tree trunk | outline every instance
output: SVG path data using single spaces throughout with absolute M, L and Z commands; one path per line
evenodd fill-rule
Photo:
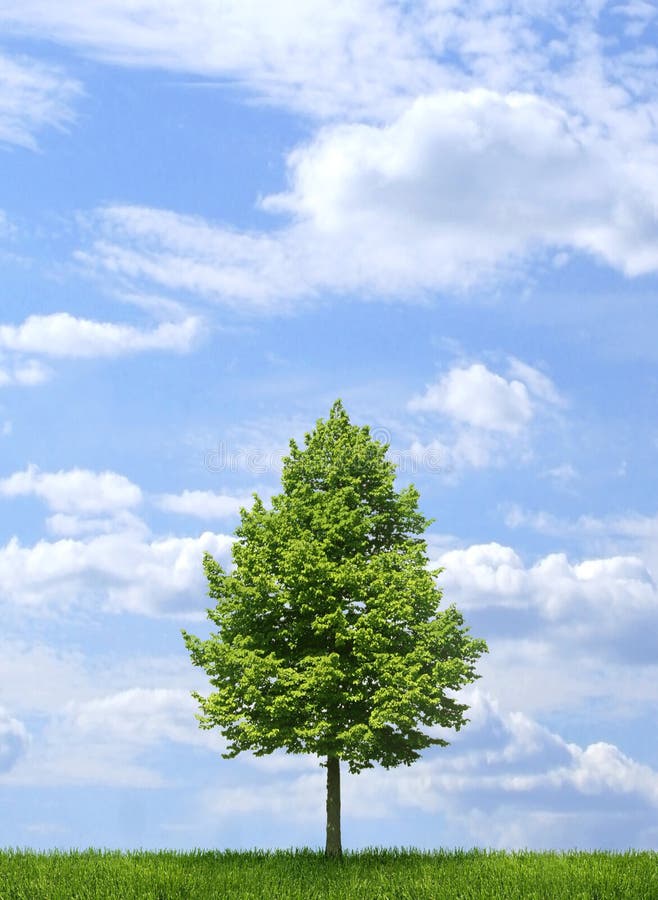
M 341 807 L 340 790 L 340 761 L 337 756 L 327 756 L 327 790 L 326 811 L 327 815 L 326 834 L 326 843 L 325 856 L 330 857 L 342 857 L 340 811 Z

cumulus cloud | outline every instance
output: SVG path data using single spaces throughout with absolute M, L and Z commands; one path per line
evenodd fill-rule
M 249 496 L 233 496 L 210 491 L 192 490 L 185 490 L 180 494 L 163 494 L 157 498 L 156 503 L 162 510 L 207 519 L 225 518 L 239 514 L 240 507 L 249 507 L 254 499 Z
M 658 653 L 653 636 L 658 628 L 658 590 L 650 572 L 640 558 L 632 556 L 616 556 L 571 562 L 564 553 L 551 553 L 527 567 L 513 549 L 496 543 L 446 551 L 436 562 L 445 569 L 439 580 L 448 598 L 473 616 L 474 628 L 483 628 L 492 636 L 542 637 L 544 641 L 570 648 L 568 653 L 586 655 L 595 649 L 599 659 L 607 658 L 633 665 L 658 664 Z
M 66 312 L 47 315 L 32 315 L 19 325 L 0 325 L 0 348 L 25 353 L 35 353 L 53 357 L 87 358 L 92 357 L 111 357 L 151 350 L 172 350 L 180 352 L 188 351 L 199 334 L 200 322 L 198 318 L 190 317 L 179 323 L 162 323 L 150 331 L 127 325 L 76 318 Z
M 428 441 L 414 440 L 409 447 L 408 456 L 412 464 L 429 471 L 442 473 L 448 481 L 457 479 L 465 468 L 481 469 L 493 466 L 501 466 L 513 459 L 517 462 L 520 452 L 523 456 L 528 448 L 522 443 L 514 445 L 514 452 L 506 452 L 506 441 L 501 441 L 498 435 L 474 429 L 462 429 L 451 435 L 447 435 L 442 439 L 432 439 Z
M 43 472 L 35 465 L 30 465 L 23 471 L 16 472 L 0 480 L 0 495 L 11 497 L 32 495 L 41 498 L 54 512 L 66 514 L 81 514 L 112 513 L 132 508 L 141 503 L 142 495 L 140 488 L 124 476 L 111 471 L 97 472 L 79 469 L 51 473 Z
M 149 539 L 132 531 L 120 531 L 81 539 L 41 540 L 31 546 L 23 546 L 16 537 L 0 548 L 0 591 L 5 601 L 24 610 L 60 610 L 83 604 L 94 609 L 112 612 L 129 612 L 148 616 L 181 615 L 204 618 L 207 587 L 203 576 L 202 559 L 205 550 L 226 563 L 229 559 L 233 537 L 204 531 L 199 537 L 169 537 Z
M 488 692 L 474 686 L 459 695 L 469 706 L 469 724 L 458 734 L 435 727 L 434 733 L 451 741 L 450 747 L 429 751 L 413 767 L 384 770 L 378 767 L 353 777 L 344 772 L 343 807 L 346 819 L 391 821 L 412 811 L 441 822 L 442 833 L 480 845 L 504 847 L 564 848 L 577 846 L 618 847 L 620 816 L 623 821 L 623 839 L 635 847 L 647 846 L 658 800 L 658 774 L 610 743 L 593 738 L 585 745 L 570 742 L 526 713 L 502 707 Z M 72 659 L 43 648 L 2 648 L 0 667 L 16 676 L 23 668 L 30 693 L 28 704 L 50 713 L 49 723 L 40 739 L 0 781 L 16 785 L 97 785 L 151 788 L 174 784 L 165 773 L 146 763 L 146 751 L 168 741 L 216 755 L 225 748 L 219 732 L 200 730 L 194 717 L 196 709 L 188 688 L 180 685 L 185 673 L 180 665 L 163 679 L 157 670 L 147 679 L 136 672 L 133 661 L 112 671 L 99 665 L 96 675 L 86 671 L 79 654 Z M 202 817 L 245 816 L 263 813 L 295 823 L 322 822 L 325 778 L 315 756 L 289 757 L 279 753 L 262 759 L 248 755 L 225 765 L 241 766 L 242 787 L 201 787 L 197 807 Z M 118 677 L 132 686 L 107 688 Z M 267 775 L 267 782 L 253 781 L 259 770 Z M 27 702 L 23 692 L 16 690 L 21 703 Z M 163 686 L 144 686 L 154 680 Z
M 605 210 L 591 166 L 593 161 L 577 125 L 561 108 L 533 94 L 501 94 L 481 87 L 466 91 L 449 91 L 418 97 L 394 122 L 384 125 L 352 124 L 326 127 L 308 144 L 298 148 L 289 156 L 290 192 L 266 199 L 265 207 L 286 211 L 313 224 L 319 235 L 331 235 L 350 227 L 352 238 L 372 230 L 367 242 L 359 241 L 359 252 L 385 242 L 395 248 L 394 232 L 409 250 L 414 239 L 422 240 L 422 257 L 430 267 L 428 273 L 416 275 L 416 283 L 432 286 L 470 277 L 462 270 L 467 260 L 474 268 L 487 268 L 508 256 L 525 251 L 535 241 L 563 244 L 566 231 L 581 217 L 598 216 Z M 403 273 L 413 284 L 411 266 L 420 260 L 416 252 L 406 273 L 401 270 L 401 253 L 395 261 L 398 279 Z M 387 272 L 391 264 L 381 261 Z
M 152 329 L 145 329 L 123 324 L 87 320 L 63 312 L 47 315 L 32 315 L 19 325 L 0 324 L 0 387 L 16 385 L 29 386 L 39 385 L 50 379 L 53 371 L 39 359 L 26 355 L 33 354 L 54 358 L 109 358 L 142 352 L 163 350 L 184 353 L 190 351 L 199 337 L 201 320 L 191 315 L 179 322 L 162 322 Z
M 586 514 L 571 519 L 543 510 L 529 510 L 517 504 L 510 504 L 505 507 L 505 524 L 512 529 L 521 528 L 568 540 L 589 554 L 622 556 L 641 559 L 654 577 L 658 570 L 658 515 L 649 515 L 629 510 L 602 516 Z
M 468 468 L 479 468 L 507 463 L 531 456 L 531 426 L 556 407 L 564 405 L 563 399 L 548 376 L 528 364 L 511 358 L 508 377 L 495 373 L 481 363 L 457 364 L 439 377 L 436 382 L 427 385 L 424 394 L 412 397 L 407 406 L 413 412 L 436 417 L 439 435 L 426 442 L 416 439 L 410 447 L 411 457 L 419 461 L 433 454 L 448 474 Z
M 658 183 L 651 173 L 656 151 L 650 143 L 632 160 L 614 143 L 553 102 L 534 94 L 502 93 L 478 88 L 419 97 L 397 120 L 387 125 L 345 125 L 325 128 L 311 143 L 294 151 L 289 159 L 291 191 L 265 201 L 267 207 L 286 210 L 313 226 L 319 237 L 349 233 L 367 276 L 374 283 L 375 253 L 380 250 L 381 286 L 386 278 L 412 289 L 463 285 L 542 247 L 571 247 L 594 255 L 632 276 L 655 270 L 658 265 L 655 207 Z M 391 258 L 381 254 L 383 246 L 395 255 Z
M 43 64 L 27 57 L 12 57 L 0 52 L 0 144 L 18 145 L 33 150 L 37 147 L 37 134 L 45 127 L 66 128 L 74 119 L 74 105 L 81 95 L 82 91 L 80 84 L 58 67 Z
M 468 367 L 451 369 L 436 384 L 429 386 L 425 394 L 410 401 L 409 408 L 413 411 L 429 411 L 442 413 L 460 422 L 488 430 L 516 433 L 531 419 L 533 412 L 528 390 L 523 382 L 516 380 L 509 381 L 487 369 L 483 364 L 476 363 Z
M 23 546 L 15 536 L 0 549 L 0 592 L 5 600 L 24 609 L 60 610 L 82 604 L 113 612 L 127 611 L 147 615 L 181 613 L 201 617 L 204 608 L 203 552 L 208 551 L 227 562 L 233 537 L 206 531 L 198 537 L 153 537 L 146 523 L 134 513 L 143 501 L 142 490 L 124 476 L 111 471 L 97 472 L 81 469 L 43 473 L 36 465 L 0 479 L 0 497 L 36 496 L 54 513 L 45 520 L 48 530 L 58 538 L 51 541 L 43 539 L 31 546 Z M 181 495 L 166 495 L 174 510 L 202 517 L 226 516 L 234 512 L 237 499 L 206 492 L 188 492 Z
M 166 787 L 170 784 L 163 775 L 140 761 L 134 747 L 126 744 L 111 744 L 104 739 L 81 741 L 57 723 L 50 726 L 42 744 L 32 747 L 31 752 L 20 760 L 11 772 L 0 776 L 0 784 L 15 787 L 40 787 L 85 786 L 145 789 Z
M 0 681 L 3 685 L 3 697 L 6 703 L 22 715 L 35 713 L 50 715 L 72 697 L 83 698 L 92 693 L 92 678 L 87 674 L 84 656 L 78 651 L 58 649 L 37 642 L 32 643 L 22 640 L 11 639 L 6 628 L 0 642 Z M 109 666 L 105 666 L 101 675 L 106 677 Z

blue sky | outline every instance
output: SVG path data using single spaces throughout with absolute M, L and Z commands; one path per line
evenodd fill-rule
M 401 485 L 414 481 L 432 525 L 428 547 L 446 596 L 490 647 L 478 682 L 463 693 L 472 720 L 447 749 L 433 748 L 415 766 L 343 776 L 343 845 L 652 848 L 658 843 L 658 754 L 655 741 L 658 662 L 657 362 L 658 188 L 655 3 L 545 0 L 417 0 L 315 0 L 305 3 L 116 0 L 0 2 L 0 298 L 0 798 L 0 845 L 40 847 L 284 847 L 323 844 L 325 772 L 314 757 L 221 758 L 222 737 L 198 730 L 191 693 L 208 685 L 186 656 L 179 629 L 207 635 L 203 550 L 228 563 L 237 511 L 255 489 L 266 499 L 278 490 L 281 454 L 341 397 L 352 419 L 390 443 Z

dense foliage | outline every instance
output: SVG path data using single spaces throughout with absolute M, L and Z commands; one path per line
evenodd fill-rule
M 195 693 L 202 710 L 201 727 L 219 726 L 228 742 L 227 758 L 249 749 L 259 756 L 284 747 L 289 753 L 310 753 L 345 760 L 353 774 L 378 762 L 385 767 L 412 763 L 424 748 L 447 741 L 424 733 L 423 726 L 461 727 L 467 707 L 448 694 L 476 678 L 473 663 L 486 648 L 485 641 L 470 638 L 459 611 L 452 605 L 439 612 L 441 592 L 427 567 L 426 544 L 421 535 L 430 523 L 418 510 L 418 493 L 412 485 L 398 492 L 394 488 L 395 466 L 386 459 L 387 446 L 371 438 L 368 427 L 352 426 L 341 403 L 336 401 L 326 422 L 321 419 L 301 450 L 292 440 L 282 473 L 283 492 L 273 498 L 268 510 L 256 494 L 252 509 L 243 509 L 233 549 L 234 570 L 229 574 L 208 554 L 204 562 L 211 597 L 217 606 L 207 612 L 220 631 L 205 641 L 183 632 L 194 663 L 206 670 L 215 691 L 205 698 Z

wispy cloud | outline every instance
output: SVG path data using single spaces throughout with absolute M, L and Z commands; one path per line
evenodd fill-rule
M 170 0 L 165 7 L 149 0 L 139 0 L 128 9 L 120 0 L 107 0 L 101 6 L 74 0 L 61 10 L 44 0 L 28 0 L 19 8 L 7 2 L 0 3 L 0 21 L 5 29 L 40 34 L 80 48 L 85 53 L 118 65 L 156 67 L 222 81 L 230 79 L 248 87 L 254 97 L 301 110 L 309 115 L 327 117 L 351 111 L 367 115 L 395 108 L 409 96 L 443 80 L 443 72 L 424 47 L 413 18 L 406 20 L 396 4 L 374 0 L 312 0 L 301 7 L 292 0 L 273 6 L 265 2 L 244 3 L 234 0 L 219 5 L 203 0 Z
M 15 358 L 11 360 L 7 360 L 0 354 L 0 387 L 13 386 L 36 386 L 48 381 L 52 373 L 49 367 L 36 359 Z
M 650 4 L 629 3 L 613 6 L 597 1 L 574 4 L 566 0 L 541 0 L 530 8 L 521 0 L 475 0 L 466 7 L 455 0 L 439 3 L 421 0 L 411 8 L 390 0 L 311 0 L 302 8 L 292 0 L 273 6 L 263 0 L 248 3 L 232 0 L 218 5 L 205 0 L 171 0 L 164 6 L 149 0 L 136 0 L 129 8 L 120 0 L 91 4 L 78 0 L 60 6 L 44 0 L 25 0 L 19 5 L 1 0 L 0 22 L 6 31 L 46 36 L 113 64 L 166 69 L 224 83 L 228 78 L 251 91 L 253 97 L 291 107 L 317 118 L 392 119 L 415 97 L 449 89 L 469 89 L 483 83 L 500 92 L 519 90 L 546 94 L 578 107 L 591 118 L 608 118 L 650 128 L 626 101 L 655 101 L 655 85 L 637 50 L 652 48 L 643 28 L 652 17 Z M 610 30 L 610 20 L 626 23 L 627 34 L 638 42 L 630 51 Z M 619 88 L 625 79 L 633 88 Z
M 65 128 L 73 122 L 75 117 L 74 108 L 82 93 L 81 85 L 59 68 L 43 64 L 29 57 L 12 57 L 0 52 L 0 144 L 17 145 L 33 150 L 37 148 L 37 136 L 44 127 Z
M 10 715 L 0 706 L 0 774 L 13 768 L 17 762 L 25 753 L 29 744 L 29 736 L 25 725 L 19 720 Z
M 517 504 L 512 504 L 507 509 L 505 516 L 505 523 L 512 528 L 526 527 L 546 535 L 575 535 L 595 537 L 599 536 L 617 539 L 643 540 L 648 539 L 658 540 L 658 515 L 651 516 L 633 512 L 628 512 L 621 515 L 610 515 L 604 516 L 582 515 L 574 519 L 568 519 L 543 511 L 531 511 L 523 508 Z

